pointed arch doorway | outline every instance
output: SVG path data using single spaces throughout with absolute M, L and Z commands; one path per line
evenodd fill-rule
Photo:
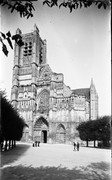
M 34 126 L 34 133 L 33 137 L 34 141 L 36 140 L 42 142 L 43 143 L 47 143 L 47 138 L 48 140 L 47 136 L 48 138 L 48 123 L 46 119 L 42 117 L 40 117 L 36 122 Z
M 42 130 L 42 132 L 40 133 L 42 133 L 41 137 L 41 141 L 44 143 L 47 143 L 47 133 L 48 135 L 47 130 Z

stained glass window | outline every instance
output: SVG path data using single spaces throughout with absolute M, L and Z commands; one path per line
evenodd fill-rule
M 48 113 L 49 109 L 49 96 L 48 92 L 45 92 L 41 95 L 40 100 L 38 110 L 40 113 Z

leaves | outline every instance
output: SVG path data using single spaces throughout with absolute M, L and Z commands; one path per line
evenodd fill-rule
M 33 6 L 32 2 L 28 3 L 29 2 L 25 3 L 25 7 L 28 7 L 30 12 L 33 10 L 35 10 L 34 6 Z
M 20 15 L 20 17 L 26 17 L 28 20 L 29 17 L 33 17 L 33 15 L 32 11 L 36 10 L 35 9 L 33 5 L 32 1 L 29 0 L 25 1 L 17 1 L 19 0 L 15 1 L 11 1 L 13 2 L 9 1 L 11 2 L 4 0 L 2 0 L 0 3 L 2 6 L 8 6 L 8 9 L 12 10 L 11 11 L 12 14 L 15 9 Z
M 8 36 L 7 40 L 11 48 L 13 49 L 12 43 L 9 37 Z
M 22 39 L 21 35 L 17 34 L 12 36 L 12 40 L 16 40 L 15 41 L 19 46 L 23 46 L 24 44 L 22 40 Z
M 12 43 L 10 38 L 11 36 L 11 34 L 9 30 L 6 34 L 7 38 L 6 38 L 9 45 L 13 50 L 13 48 Z
M 58 2 L 57 4 L 58 0 L 52 0 L 51 7 L 55 5 L 58 6 Z
M 46 0 L 44 1 L 43 2 L 43 6 L 45 4 L 49 6 L 49 7 L 58 6 L 58 0 L 54 0 L 48 1 L 50 0 Z
M 60 8 L 62 6 L 66 8 L 67 7 L 67 3 L 65 2 L 64 2 L 60 4 L 59 7 Z
M 98 4 L 98 9 L 100 9 L 103 4 L 101 3 Z
M 85 141 L 88 140 L 92 140 L 90 141 L 97 140 L 104 140 L 102 141 L 106 140 L 106 141 L 110 140 L 110 117 L 108 116 L 104 116 L 100 118 L 99 118 L 96 120 L 90 121 L 90 120 L 86 122 L 82 122 L 77 128 L 77 129 L 79 132 L 80 138 Z
M 106 9 L 107 5 L 105 4 L 103 4 L 104 9 Z
M 102 7 L 105 9 L 111 5 L 110 2 L 110 0 L 84 0 L 86 1 L 82 0 L 63 0 L 63 2 L 60 2 L 60 0 L 43 0 L 43 5 L 45 5 L 45 4 L 51 8 L 54 6 L 56 6 L 60 8 L 62 7 L 69 8 L 70 12 L 74 11 L 72 10 L 74 9 L 83 8 L 81 7 L 87 8 L 91 6 L 92 4 L 96 5 L 99 9 Z M 21 18 L 24 17 L 28 18 L 33 17 L 33 11 L 35 11 L 35 9 L 33 4 L 31 0 L 23 1 L 18 1 L 20 0 L 15 1 L 1 0 L 0 3 L 0 5 L 5 6 L 7 6 L 10 11 L 11 9 L 11 13 L 13 13 L 14 10 L 18 12 L 19 13 Z
M 22 37 L 18 34 L 17 34 L 12 36 L 12 40 L 15 40 L 16 41 Z
M 6 38 L 5 34 L 1 32 L 2 37 L 5 39 L 6 39 Z
M 80 1 L 80 9 L 82 7 L 82 3 Z
M 1 34 L 0 41 L 2 45 L 2 50 L 5 55 L 8 56 L 9 51 L 8 50 L 6 44 L 2 41 L 7 41 L 11 49 L 13 49 L 12 40 L 16 40 L 15 41 L 19 46 L 23 46 L 24 44 L 22 40 L 22 38 L 20 34 L 18 34 L 11 36 L 11 34 L 9 30 L 6 34 L 5 34 L 1 32 L 0 33 Z
M 97 6 L 99 10 L 102 6 L 105 9 L 110 6 L 110 1 L 108 0 L 105 1 L 101 0 L 68 0 L 63 0 L 63 2 L 61 2 L 58 0 L 43 0 L 43 5 L 48 5 L 49 7 L 58 6 L 60 8 L 62 7 L 69 8 L 70 12 L 70 13 L 75 9 L 81 8 L 84 7 L 86 8 L 91 6 L 93 4 Z M 24 17 L 28 18 L 33 17 L 33 13 L 32 13 L 35 9 L 33 4 L 31 0 L 23 1 L 15 1 L 1 0 L 0 3 L 1 6 L 7 6 L 11 11 L 12 14 L 15 9 L 18 13 L 19 13 L 21 18 Z M 11 39 L 11 34 L 9 30 L 6 34 L 5 34 L 1 32 L 0 42 L 2 43 L 2 50 L 6 56 L 8 55 L 8 51 L 6 46 L 3 42 L 3 40 L 7 40 L 8 43 L 12 50 L 13 48 L 13 47 Z M 15 41 L 19 46 L 23 46 L 24 44 L 20 35 L 14 35 L 13 37 L 12 35 L 12 40 L 16 40 Z
M 51 2 L 47 0 L 45 0 L 44 2 L 43 0 L 43 5 L 46 4 L 50 7 L 50 4 Z
M 108 0 L 105 1 L 101 0 L 84 0 L 86 1 L 82 0 L 64 0 L 64 1 L 60 3 L 60 1 L 58 0 L 54 0 L 48 1 L 50 0 L 45 0 L 44 2 L 43 0 L 43 5 L 45 4 L 49 6 L 49 7 L 58 6 L 60 8 L 62 7 L 69 8 L 70 12 L 70 14 L 73 10 L 74 9 L 78 9 L 79 7 L 82 8 L 82 7 L 87 8 L 91 6 L 92 4 L 96 5 L 99 9 L 102 7 L 104 7 L 105 10 L 109 5 L 110 7 L 110 1 Z
M 10 51 L 8 51 L 6 46 L 3 42 L 3 40 L 0 36 L 0 41 L 2 45 L 2 50 L 7 57 L 9 52 Z M 3 38 L 6 37 L 4 33 L 1 33 L 1 34 Z
M 11 34 L 9 30 L 6 34 L 8 37 L 11 37 Z
M 16 2 L 12 7 L 10 4 L 9 8 L 10 6 L 9 10 L 11 7 L 11 13 L 13 13 L 13 11 L 14 11 L 16 7 Z
M 6 46 L 3 42 L 2 46 L 2 50 L 7 57 L 9 52 L 10 51 L 8 51 Z

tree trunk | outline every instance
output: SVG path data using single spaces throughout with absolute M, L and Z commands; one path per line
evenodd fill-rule
M 86 142 L 86 146 L 88 147 L 88 139 Z
M 9 149 L 11 149 L 11 140 L 9 140 Z
M 14 139 L 14 147 L 16 147 L 16 141 Z
M 13 140 L 12 141 L 12 149 L 14 147 Z
M 7 139 L 5 142 L 5 152 L 7 149 Z
M 0 144 L 2 146 L 0 147 L 2 152 L 3 149 L 4 147 L 4 142 L 3 140 Z
M 96 147 L 96 141 L 94 139 L 94 147 Z

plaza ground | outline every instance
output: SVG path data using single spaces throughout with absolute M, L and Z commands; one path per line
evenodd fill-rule
M 32 144 L 24 143 L 19 143 L 21 142 L 17 143 L 17 147 L 11 150 L 6 152 L 2 152 L 1 157 L 1 180 L 14 180 L 18 179 L 25 180 L 76 180 L 109 180 L 110 176 L 111 152 L 109 149 L 103 149 L 82 147 L 81 146 L 79 151 L 73 151 L 73 145 L 57 144 L 40 144 L 40 147 L 32 147 Z

